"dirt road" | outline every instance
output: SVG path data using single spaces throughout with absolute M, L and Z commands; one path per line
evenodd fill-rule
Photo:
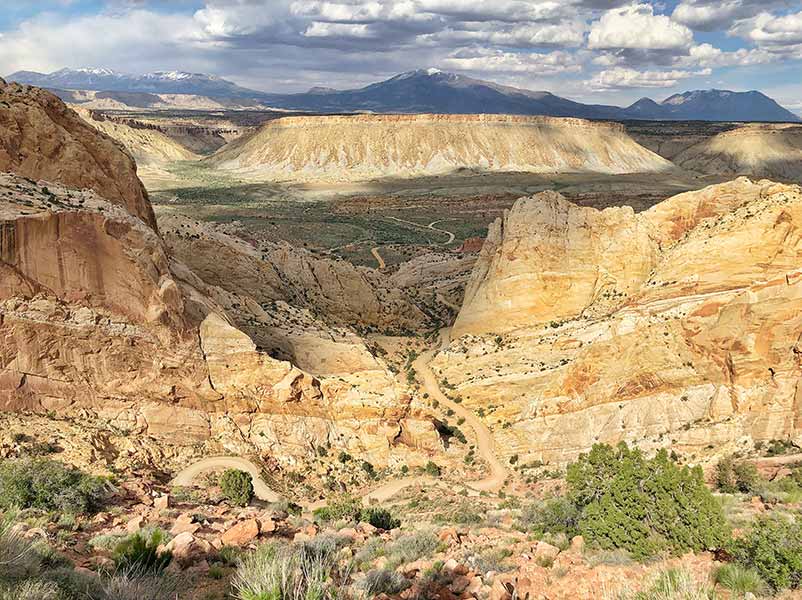
M 463 483 L 466 489 L 472 490 L 474 495 L 482 491 L 496 492 L 502 488 L 508 475 L 508 470 L 495 454 L 494 440 L 488 428 L 470 411 L 446 397 L 429 365 L 439 347 L 435 347 L 419 356 L 413 364 L 424 392 L 444 406 L 451 409 L 458 418 L 463 417 L 465 423 L 475 431 L 477 454 L 486 462 L 490 470 L 489 474 L 481 480 Z M 257 498 L 270 502 L 280 501 L 281 496 L 269 487 L 260 476 L 260 469 L 253 463 L 241 457 L 209 457 L 196 462 L 178 473 L 171 483 L 177 486 L 190 486 L 199 475 L 212 470 L 233 468 L 248 472 L 253 478 L 254 492 Z M 432 477 L 424 476 L 415 476 L 388 482 L 364 494 L 363 499 L 366 503 L 375 502 L 385 502 L 407 487 L 418 485 L 438 486 L 454 489 L 453 485 Z M 442 329 L 440 335 L 441 344 L 448 344 L 450 329 Z M 317 501 L 306 506 L 307 511 L 325 505 L 325 501 Z
M 379 252 L 379 247 L 375 247 L 371 249 L 371 253 L 377 261 L 378 265 L 378 269 L 381 270 L 385 269 L 386 265 L 385 261 Z

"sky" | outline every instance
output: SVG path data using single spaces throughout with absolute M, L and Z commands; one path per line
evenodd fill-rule
M 214 74 L 256 90 L 280 92 L 301 91 L 317 85 L 346 89 L 358 87 L 410 70 L 430 67 L 530 89 L 545 90 L 580 101 L 626 105 L 646 95 L 659 100 L 684 90 L 717 88 L 739 91 L 759 89 L 802 115 L 802 0 L 174 0 L 4 0 L 0 16 L 0 75 L 22 70 L 49 72 L 62 68 L 99 67 L 135 74 L 159 70 L 181 70 Z

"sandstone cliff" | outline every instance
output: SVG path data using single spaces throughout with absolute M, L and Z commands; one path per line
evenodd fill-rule
M 795 125 L 750 124 L 725 132 L 692 146 L 680 153 L 672 160 L 682 168 L 707 174 L 730 175 L 745 175 L 795 181 L 802 181 L 802 126 Z
M 304 181 L 309 180 L 341 181 L 374 179 L 385 177 L 410 177 L 447 173 L 463 169 L 483 171 L 570 172 L 622 173 L 663 171 L 671 169 L 670 163 L 634 142 L 620 125 L 609 123 L 595 123 L 579 119 L 493 115 L 362 115 L 358 116 L 289 117 L 268 122 L 256 131 L 233 142 L 208 159 L 211 164 L 257 178 Z
M 362 340 L 350 331 L 339 332 L 301 307 L 260 305 L 246 285 L 247 270 L 225 288 L 206 272 L 206 281 L 171 254 L 155 228 L 150 205 L 135 174 L 133 160 L 108 138 L 88 126 L 50 94 L 31 88 L 4 85 L 0 121 L 14 124 L 0 133 L 2 168 L 19 169 L 24 176 L 0 172 L 0 410 L 53 411 L 60 415 L 100 419 L 121 431 L 149 435 L 167 444 L 188 445 L 208 444 L 217 452 L 272 452 L 286 461 L 327 444 L 363 454 L 381 464 L 406 426 L 434 430 L 425 417 L 420 423 L 410 412 L 410 399 L 382 361 L 373 357 Z M 295 319 L 299 323 L 314 323 L 313 335 L 326 340 L 316 345 L 302 340 L 308 365 L 325 355 L 346 356 L 326 362 L 319 377 L 267 351 L 234 324 L 250 317 L 255 331 L 270 320 Z M 58 176 L 68 184 L 31 179 Z M 118 169 L 123 180 L 105 185 Z M 228 266 L 218 258 L 218 275 Z M 44 147 L 48 162 L 35 153 Z
M 122 144 L 135 160 L 138 167 L 158 167 L 167 163 L 178 161 L 198 160 L 199 156 L 155 128 L 136 128 L 126 124 L 106 119 L 92 111 L 84 109 L 76 109 L 77 113 L 94 128 Z
M 100 135 L 54 95 L 41 89 L 15 84 L 7 84 L 0 79 L 0 171 L 13 172 L 26 177 L 62 183 L 72 188 L 93 190 L 112 203 L 119 204 L 154 228 L 157 224 L 143 185 L 137 178 L 135 161 L 109 137 Z
M 592 210 L 576 207 L 552 192 L 522 200 L 492 229 L 476 268 L 454 331 L 455 341 L 436 359 L 443 378 L 454 385 L 468 407 L 485 411 L 505 452 L 546 460 L 565 461 L 597 442 L 633 441 L 646 447 L 668 445 L 700 458 L 707 453 L 732 451 L 759 440 L 799 436 L 802 431 L 799 401 L 800 374 L 799 339 L 802 291 L 802 190 L 798 187 L 742 179 L 677 196 L 637 215 L 627 209 Z

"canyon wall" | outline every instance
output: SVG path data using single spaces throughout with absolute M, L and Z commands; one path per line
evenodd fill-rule
M 577 207 L 552 192 L 521 200 L 492 229 L 476 266 L 449 345 L 435 360 L 441 377 L 449 381 L 468 407 L 485 412 L 503 452 L 533 459 L 566 462 L 595 443 L 625 440 L 647 447 L 670 446 L 700 459 L 707 454 L 743 449 L 754 442 L 800 436 L 800 331 L 802 327 L 802 191 L 799 187 L 743 179 L 676 196 L 638 215 L 626 208 L 600 211 Z

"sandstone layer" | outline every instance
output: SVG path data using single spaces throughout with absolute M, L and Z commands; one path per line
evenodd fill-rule
M 799 334 L 802 320 L 802 191 L 799 187 L 743 179 L 676 196 L 638 215 L 626 208 L 597 210 L 577 207 L 552 192 L 521 200 L 492 228 L 476 266 L 450 344 L 437 358 L 436 367 L 469 407 L 485 412 L 503 452 L 544 460 L 567 461 L 597 442 L 615 442 L 624 439 L 646 446 L 669 445 L 699 459 L 709 453 L 731 451 L 756 441 L 800 436 L 800 383 Z
M 131 213 L 155 229 L 155 218 L 144 187 L 136 175 L 136 163 L 114 140 L 97 132 L 55 96 L 47 91 L 17 84 L 7 84 L 0 78 L 0 171 L 13 172 L 25 177 L 62 183 L 72 188 L 93 190 L 108 201 L 123 206 Z
M 159 167 L 171 162 L 180 161 L 196 160 L 200 157 L 162 132 L 154 128 L 136 127 L 104 118 L 101 114 L 85 109 L 77 109 L 78 114 L 88 123 L 96 129 L 121 143 L 132 156 L 139 167 Z
M 726 175 L 745 175 L 795 181 L 802 181 L 802 126 L 793 125 L 750 124 L 715 136 L 698 144 L 694 145 L 680 153 L 672 160 L 682 168 L 707 174 Z
M 488 171 L 627 173 L 665 171 L 671 168 L 670 163 L 633 141 L 620 124 L 596 123 L 579 119 L 496 115 L 360 115 L 355 116 L 287 117 L 268 122 L 256 131 L 233 142 L 208 159 L 213 165 L 257 178 L 294 181 L 344 181 L 443 174 L 465 169 Z
M 366 455 L 380 464 L 388 459 L 390 447 L 409 438 L 403 430 L 435 432 L 430 419 L 414 413 L 404 387 L 398 384 L 383 361 L 374 357 L 360 336 L 345 327 L 338 331 L 305 307 L 266 302 L 258 281 L 248 281 L 248 276 L 269 265 L 253 263 L 245 248 L 216 240 L 208 247 L 229 252 L 217 255 L 216 272 L 199 260 L 203 278 L 174 256 L 158 232 L 131 158 L 109 138 L 90 127 L 49 93 L 19 86 L 3 86 L 6 103 L 0 103 L 0 122 L 13 123 L 2 139 L 2 168 L 19 169 L 24 176 L 0 172 L 0 410 L 46 412 L 99 419 L 122 431 L 150 436 L 171 445 L 214 444 L 219 453 L 273 452 L 280 461 L 312 453 L 323 444 Z M 317 376 L 260 346 L 236 324 L 238 320 L 269 332 L 270 319 L 315 324 L 311 331 L 322 341 L 316 345 L 303 340 L 306 364 L 315 365 L 330 355 Z M 103 182 L 118 170 L 123 180 L 107 188 Z M 279 292 L 286 285 L 280 276 L 271 282 Z M 60 177 L 64 184 L 34 178 Z M 356 291 L 346 286 L 339 292 L 343 297 Z M 286 339 L 292 339 L 293 329 L 284 327 Z M 35 153 L 43 147 L 47 162 Z

